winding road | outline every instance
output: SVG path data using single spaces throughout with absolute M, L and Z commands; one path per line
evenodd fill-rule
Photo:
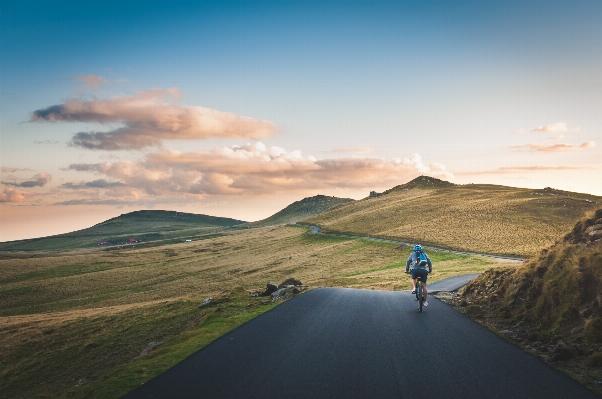
M 514 399 L 597 398 L 593 393 L 532 355 L 509 343 L 437 299 L 429 298 L 429 306 L 420 314 L 413 296 L 407 292 L 380 291 L 333 288 L 321 288 L 299 295 L 225 335 L 157 377 L 126 395 L 125 399 L 160 398 L 460 398 L 510 398 Z
M 321 232 L 321 227 L 296 223 L 299 225 L 309 227 L 312 234 L 319 234 L 342 237 L 359 238 L 377 241 L 393 243 L 403 245 L 412 246 L 415 244 L 396 240 L 385 239 L 376 237 L 352 235 L 340 233 L 325 233 Z M 496 255 L 463 251 L 454 250 L 432 246 L 422 245 L 422 248 L 459 254 L 480 256 L 501 259 L 519 262 L 525 262 L 526 258 L 515 257 Z

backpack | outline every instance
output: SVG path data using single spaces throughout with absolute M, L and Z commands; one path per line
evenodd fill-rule
M 425 253 L 421 251 L 417 253 L 417 260 L 416 264 L 417 266 L 426 267 L 428 264 L 428 259 Z

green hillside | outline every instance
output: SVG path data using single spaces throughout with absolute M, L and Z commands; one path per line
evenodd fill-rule
M 154 210 L 143 210 L 124 214 L 93 226 L 89 228 L 69 233 L 54 236 L 0 243 L 0 250 L 17 250 L 21 251 L 50 250 L 59 250 L 92 247 L 99 247 L 99 242 L 110 243 L 102 245 L 109 246 L 128 244 L 131 238 L 139 242 L 174 240 L 193 237 L 200 234 L 205 234 L 221 230 L 245 222 L 233 219 L 172 211 Z
M 589 211 L 595 209 L 602 201 L 601 197 L 546 188 L 541 190 L 479 184 L 457 185 L 422 175 L 408 183 L 380 193 L 371 193 L 370 197 L 328 210 L 316 217 L 308 218 L 304 222 L 320 226 L 324 232 L 341 232 L 395 239 L 468 251 L 507 255 L 532 256 L 551 244 Z
M 255 222 L 248 223 L 236 226 L 240 228 L 248 228 L 269 226 L 287 224 L 292 224 L 312 216 L 316 216 L 327 210 L 342 204 L 353 202 L 353 199 L 333 197 L 321 195 L 317 195 L 312 197 L 308 197 L 293 203 L 268 218 Z

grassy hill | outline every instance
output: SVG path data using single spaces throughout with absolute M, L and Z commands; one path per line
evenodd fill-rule
M 380 193 L 373 193 L 370 197 L 328 210 L 316 217 L 309 218 L 303 221 L 320 226 L 324 232 L 341 232 L 395 239 L 469 251 L 505 255 L 532 256 L 551 244 L 589 211 L 599 207 L 602 197 L 547 188 L 539 190 L 480 184 L 457 185 L 422 175 L 408 183 Z
M 459 297 L 451 298 L 450 302 L 472 317 L 581 381 L 602 395 L 602 386 L 597 382 L 602 379 L 602 209 L 598 209 L 593 216 L 577 223 L 568 235 L 555 244 L 544 250 L 535 258 L 518 268 L 490 270 L 469 284 Z
M 99 242 L 107 242 L 111 245 L 124 245 L 132 238 L 139 242 L 147 242 L 159 240 L 177 240 L 224 229 L 228 226 L 234 226 L 245 222 L 233 219 L 171 211 L 155 210 L 143 210 L 124 214 L 93 226 L 89 228 L 69 233 L 54 236 L 0 243 L 0 251 L 13 250 L 21 251 L 67 249 L 93 247 L 97 247 Z
M 255 222 L 248 223 L 236 226 L 240 228 L 245 228 L 260 227 L 287 224 L 292 224 L 309 217 L 316 216 L 327 210 L 342 204 L 353 202 L 353 199 L 333 197 L 321 195 L 311 196 L 295 202 L 273 215 L 265 219 Z

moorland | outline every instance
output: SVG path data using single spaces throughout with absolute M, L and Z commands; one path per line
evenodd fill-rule
M 277 305 L 262 297 L 253 297 L 249 293 L 262 290 L 270 279 L 278 283 L 291 276 L 301 280 L 307 288 L 329 286 L 393 290 L 409 289 L 408 279 L 402 272 L 411 247 L 367 239 L 311 234 L 308 227 L 286 224 L 298 221 L 322 226 L 325 230 L 407 240 L 477 252 L 530 256 L 558 240 L 578 221 L 591 213 L 601 197 L 552 190 L 529 190 L 495 186 L 458 186 L 423 176 L 401 186 L 359 201 L 320 196 L 305 199 L 254 225 L 231 219 L 158 211 L 144 211 L 121 216 L 79 232 L 33 240 L 0 243 L 0 347 L 3 361 L 0 367 L 0 391 L 8 397 L 116 398 L 155 376 L 231 329 Z M 461 274 L 516 269 L 516 263 L 480 256 L 461 255 L 443 251 L 428 251 L 436 266 L 430 281 Z M 134 244 L 117 241 L 157 233 Z M 209 295 L 215 299 L 210 306 L 198 307 Z M 150 343 L 159 343 L 154 350 L 143 353 Z M 99 240 L 114 241 L 110 246 L 98 246 Z

